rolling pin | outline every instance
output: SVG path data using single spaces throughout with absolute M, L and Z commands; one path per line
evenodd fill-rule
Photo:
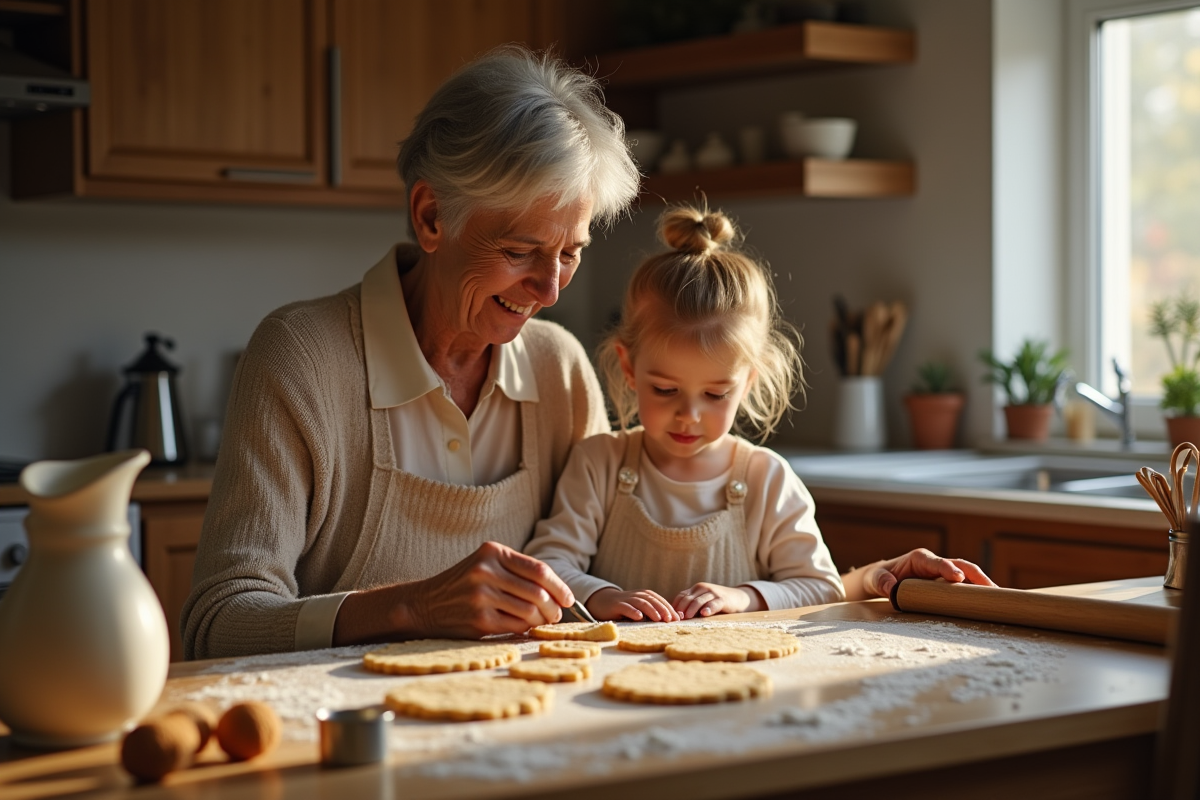
M 1166 644 L 1177 619 L 1178 610 L 1174 608 L 1084 598 L 1042 594 L 1029 591 L 918 579 L 904 579 L 893 587 L 890 599 L 895 610 L 941 615 L 973 620 L 1018 625 L 1162 645 Z

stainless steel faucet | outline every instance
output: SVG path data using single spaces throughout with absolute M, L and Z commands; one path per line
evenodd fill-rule
M 1127 374 L 1122 370 L 1114 357 L 1112 364 L 1118 383 L 1119 400 L 1113 400 L 1087 383 L 1077 382 L 1074 387 L 1078 395 L 1096 406 L 1118 425 L 1121 431 L 1122 449 L 1131 449 L 1135 438 L 1132 424 L 1130 399 L 1131 381 Z

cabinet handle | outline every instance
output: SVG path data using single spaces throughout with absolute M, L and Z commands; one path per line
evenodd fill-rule
M 315 181 L 316 173 L 312 171 L 280 169 L 233 168 L 227 168 L 222 171 L 222 176 L 232 181 L 271 183 L 310 183 Z
M 334 46 L 329 48 L 328 66 L 330 127 L 329 131 L 330 151 L 329 177 L 330 185 L 334 187 L 340 186 L 342 182 L 342 165 L 341 161 L 342 151 L 342 89 L 340 47 Z

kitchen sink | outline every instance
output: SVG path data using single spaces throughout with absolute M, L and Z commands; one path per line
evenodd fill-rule
M 1149 466 L 1165 474 L 1167 464 L 1159 462 L 1161 457 L 1119 458 L 1078 455 L 1000 455 L 969 451 L 941 451 L 920 453 L 892 453 L 799 457 L 788 459 L 796 471 L 805 481 L 882 481 L 950 489 L 977 489 L 998 491 L 1051 492 L 1097 496 L 1151 499 L 1134 476 L 1140 467 Z M 1185 481 L 1185 491 L 1190 494 L 1195 474 L 1194 469 Z

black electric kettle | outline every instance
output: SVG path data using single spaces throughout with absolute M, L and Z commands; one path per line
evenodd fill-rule
M 146 333 L 146 348 L 136 361 L 122 371 L 127 381 L 115 400 L 109 426 L 107 447 L 109 451 L 131 448 L 144 448 L 150 452 L 153 465 L 180 465 L 187 461 L 187 448 L 181 409 L 174 379 L 181 369 L 168 362 L 157 348 L 160 343 L 168 349 L 174 349 L 174 342 L 155 333 Z

